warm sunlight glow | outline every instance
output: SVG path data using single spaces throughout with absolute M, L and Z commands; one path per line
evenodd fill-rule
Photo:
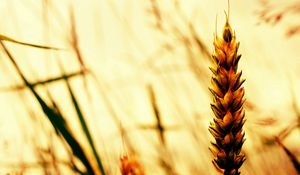
M 294 0 L 273 1 L 269 0 L 230 0 L 230 31 L 227 25 L 225 37 L 222 33 L 226 22 L 227 0 L 178 0 L 170 1 L 148 0 L 139 1 L 129 0 L 0 0 L 0 33 L 0 174 L 19 175 L 57 174 L 70 175 L 76 174 L 117 175 L 143 175 L 217 175 L 218 171 L 212 162 L 215 157 L 215 165 L 231 175 L 275 175 L 295 175 L 300 173 L 299 131 L 300 103 L 300 73 L 299 69 L 300 19 L 299 2 Z M 242 55 L 237 67 L 237 57 L 236 52 Z M 238 82 L 247 79 L 240 87 Z M 243 114 L 239 109 L 245 109 L 245 119 Z M 211 109 L 211 103 L 219 109 Z M 239 71 L 243 71 L 239 80 Z M 211 141 L 219 146 L 212 146 Z M 216 39 L 216 35 L 223 38 Z

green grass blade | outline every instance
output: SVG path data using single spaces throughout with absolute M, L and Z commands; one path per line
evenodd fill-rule
M 64 139 L 68 144 L 72 150 L 73 154 L 80 160 L 85 167 L 87 171 L 90 175 L 94 175 L 95 174 L 93 169 L 82 148 L 79 143 L 72 134 L 63 117 L 63 116 L 59 115 L 54 109 L 50 108 L 38 94 L 34 89 L 32 85 L 30 84 L 21 71 L 19 67 L 15 61 L 12 55 L 6 47 L 2 41 L 0 41 L 0 43 L 5 52 L 10 60 L 17 71 L 17 72 L 23 81 L 32 93 L 40 105 L 44 113 L 47 117 L 51 123 L 53 127 L 57 129 Z
M 100 157 L 97 152 L 96 148 L 89 130 L 83 114 L 81 110 L 78 102 L 68 81 L 68 79 L 65 79 L 69 93 L 71 97 L 73 105 L 75 109 L 83 131 L 84 131 L 86 137 L 89 143 L 95 157 L 99 168 L 102 174 L 103 175 L 105 175 L 105 172 L 104 167 L 100 158 Z

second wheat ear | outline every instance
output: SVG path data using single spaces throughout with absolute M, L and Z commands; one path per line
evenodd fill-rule
M 213 163 L 217 169 L 219 171 L 225 175 L 239 175 L 240 173 L 239 169 L 245 160 L 245 155 L 241 152 L 242 146 L 245 140 L 245 134 L 243 130 L 243 126 L 245 122 L 245 112 L 243 107 L 244 101 L 244 89 L 242 86 L 245 80 L 241 79 L 242 72 L 238 70 L 238 64 L 241 57 L 238 53 L 239 44 L 236 40 L 236 36 L 229 23 L 229 18 L 227 15 L 226 23 L 223 29 L 222 37 L 215 36 L 214 45 L 214 52 L 212 56 L 213 64 L 210 68 L 212 72 L 211 86 L 210 90 L 212 94 L 213 98 L 211 105 L 211 108 L 214 114 L 213 122 L 210 123 L 209 130 L 215 140 L 211 144 L 210 149 L 214 156 Z
M 128 156 L 126 155 L 120 158 L 120 165 L 121 175 L 144 175 L 144 171 L 142 167 L 138 161 L 135 156 Z

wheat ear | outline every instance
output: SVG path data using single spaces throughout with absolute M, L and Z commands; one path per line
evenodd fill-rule
M 124 155 L 126 156 L 121 157 L 120 162 L 120 166 L 121 174 L 124 175 L 144 175 L 144 171 L 142 167 L 138 161 L 135 156 L 130 156 Z
M 244 99 L 244 89 L 242 85 L 245 80 L 241 79 L 242 71 L 238 72 L 238 63 L 241 57 L 238 53 L 239 44 L 236 40 L 236 37 L 232 30 L 228 19 L 228 15 L 226 15 L 226 23 L 224 27 L 222 37 L 215 36 L 214 45 L 214 52 L 212 56 L 213 66 L 209 68 L 213 73 L 211 81 L 211 88 L 209 88 L 213 96 L 213 101 L 211 105 L 211 108 L 214 114 L 214 119 L 209 126 L 209 130 L 215 139 L 210 148 L 211 151 L 214 157 L 213 163 L 217 169 L 225 175 L 240 175 L 239 169 L 245 160 L 245 155 L 240 151 L 245 140 L 244 138 L 245 134 L 243 130 L 243 126 L 245 122 L 244 118 L 245 114 L 243 107 Z

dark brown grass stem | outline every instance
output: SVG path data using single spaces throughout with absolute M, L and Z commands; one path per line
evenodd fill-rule
M 291 161 L 293 165 L 298 173 L 299 175 L 300 173 L 300 164 L 297 159 L 297 158 L 290 150 L 285 147 L 281 140 L 277 137 L 276 136 L 275 140 L 278 144 L 284 151 Z

